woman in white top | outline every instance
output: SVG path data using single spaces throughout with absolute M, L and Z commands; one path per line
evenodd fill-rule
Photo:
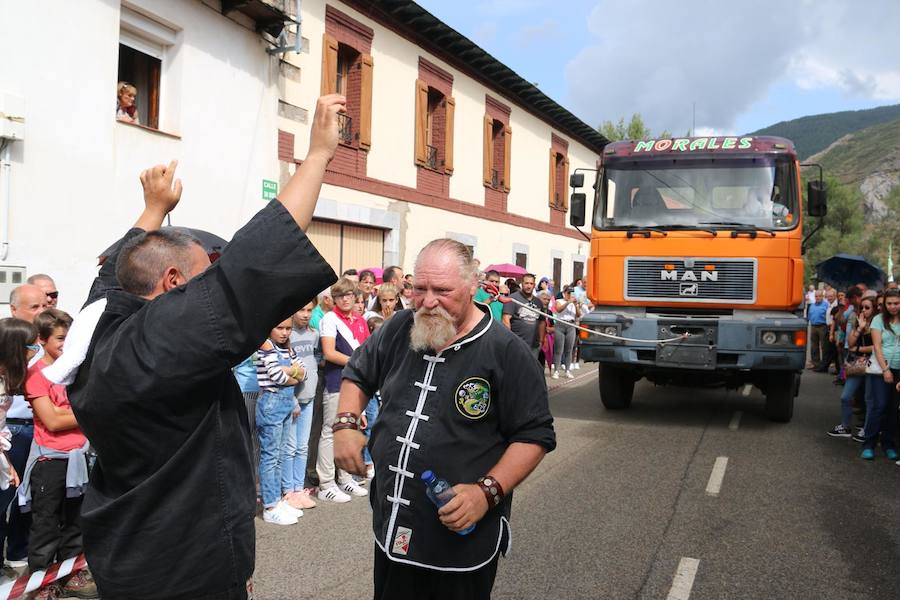
M 566 378 L 571 379 L 575 376 L 571 373 L 572 355 L 577 335 L 577 331 L 574 326 L 576 321 L 581 315 L 580 307 L 572 291 L 571 286 L 564 286 L 562 293 L 562 297 L 557 299 L 554 304 L 554 311 L 557 317 L 554 339 L 554 368 L 551 378 L 555 379 L 559 378 L 560 363 L 564 368 Z

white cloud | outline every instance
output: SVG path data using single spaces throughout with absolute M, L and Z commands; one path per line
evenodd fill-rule
M 589 29 L 596 39 L 567 65 L 566 75 L 573 110 L 593 121 L 613 120 L 639 112 L 652 131 L 684 132 L 690 128 L 692 103 L 696 102 L 698 128 L 729 133 L 737 116 L 765 97 L 774 83 L 790 82 L 804 89 L 837 89 L 850 96 L 888 101 L 900 99 L 900 1 L 885 0 L 851 3 L 838 0 L 727 2 L 708 0 L 634 0 L 627 2 L 604 0 L 597 3 L 589 18 Z

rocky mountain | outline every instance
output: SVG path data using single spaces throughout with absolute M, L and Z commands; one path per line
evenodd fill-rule
M 808 158 L 805 162 L 819 162 L 827 173 L 831 173 L 843 183 L 858 188 L 864 197 L 866 221 L 871 222 L 884 215 L 885 207 L 883 201 L 895 186 L 900 185 L 900 118 L 892 121 L 875 125 L 843 136 L 818 153 Z

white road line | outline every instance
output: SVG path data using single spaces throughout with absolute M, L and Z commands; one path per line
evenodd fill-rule
M 720 491 L 727 466 L 728 461 L 728 457 L 717 457 L 706 488 L 706 494 L 712 496 L 718 496 Z
M 738 429 L 742 415 L 742 411 L 735 411 L 733 416 L 729 425 L 729 429 L 733 431 Z
M 682 557 L 677 568 L 667 599 L 668 600 L 688 600 L 690 596 L 695 577 L 700 563 L 698 559 L 686 557 Z

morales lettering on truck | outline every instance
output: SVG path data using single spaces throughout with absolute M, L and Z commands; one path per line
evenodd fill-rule
M 691 139 L 683 138 L 649 140 L 636 142 L 633 152 L 657 152 L 674 151 L 682 152 L 741 149 L 750 149 L 753 142 L 753 137 L 704 137 Z

